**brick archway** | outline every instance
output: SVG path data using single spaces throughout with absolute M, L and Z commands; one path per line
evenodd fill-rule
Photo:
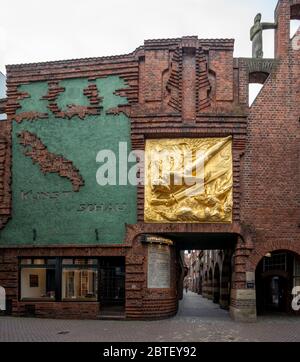
M 255 263 L 255 279 L 256 301 L 257 314 L 262 315 L 266 313 L 276 313 L 280 312 L 289 313 L 294 313 L 292 306 L 293 295 L 292 291 L 294 286 L 295 279 L 295 261 L 300 260 L 299 245 L 286 246 L 280 245 L 276 247 L 273 243 L 273 249 L 267 250 L 263 248 L 263 255 L 259 255 L 251 262 Z M 273 258 L 277 257 L 276 262 Z
M 260 261 L 267 253 L 279 250 L 283 250 L 285 251 L 292 252 L 299 255 L 300 257 L 300 243 L 292 241 L 288 242 L 276 241 L 277 242 L 272 241 L 274 242 L 270 242 L 264 243 L 260 245 L 256 245 L 256 248 L 253 250 L 248 259 L 248 266 L 247 270 L 255 271 L 257 266 Z

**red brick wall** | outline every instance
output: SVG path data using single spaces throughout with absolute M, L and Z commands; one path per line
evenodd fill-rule
M 255 249 L 259 249 L 261 243 L 266 243 L 271 251 L 275 248 L 288 248 L 289 244 L 299 249 L 300 239 L 300 114 L 300 52 L 292 49 L 290 40 L 285 31 L 289 26 L 289 1 L 282 1 L 281 6 L 276 10 L 281 18 L 277 32 L 277 53 L 279 61 L 276 70 L 271 74 L 250 110 L 248 120 L 246 149 L 244 159 L 244 167 L 242 176 L 243 192 L 241 202 L 241 221 L 252 226 L 255 231 L 253 237 L 257 245 Z

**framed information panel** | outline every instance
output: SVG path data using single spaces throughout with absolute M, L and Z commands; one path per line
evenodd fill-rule
M 159 245 L 156 244 L 148 246 L 148 288 L 155 289 L 161 289 L 170 288 L 170 247 L 165 245 Z

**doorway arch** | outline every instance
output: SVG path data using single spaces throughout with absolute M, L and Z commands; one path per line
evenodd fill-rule
M 255 273 L 256 289 L 256 300 L 257 314 L 260 315 L 272 313 L 296 313 L 292 308 L 292 302 L 293 298 L 292 291 L 295 286 L 300 286 L 300 255 L 294 252 L 287 250 L 274 250 L 276 251 L 269 252 L 261 259 L 257 265 Z

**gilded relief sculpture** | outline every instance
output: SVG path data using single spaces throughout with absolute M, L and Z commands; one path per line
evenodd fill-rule
M 146 140 L 145 202 L 145 222 L 168 223 L 228 223 L 232 221 L 232 187 L 233 183 L 232 172 L 232 137 L 227 138 L 175 139 Z M 167 155 L 169 163 L 165 164 L 163 155 Z M 187 159 L 186 155 L 192 155 Z

